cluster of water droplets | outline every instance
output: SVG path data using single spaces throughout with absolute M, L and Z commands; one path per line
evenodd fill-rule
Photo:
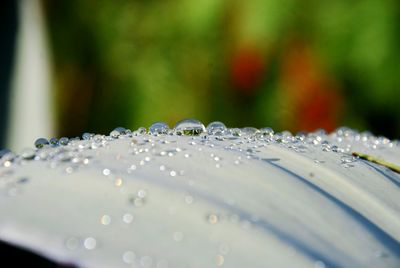
M 261 148 L 274 145 L 286 148 L 300 154 L 311 155 L 313 150 L 319 150 L 323 152 L 339 154 L 340 164 L 345 168 L 352 168 L 357 160 L 352 154 L 352 143 L 358 143 L 369 149 L 390 148 L 400 145 L 398 141 L 392 141 L 383 137 L 376 137 L 367 132 L 360 133 L 348 128 L 340 128 L 328 135 L 323 129 L 308 133 L 299 133 L 294 135 L 288 131 L 275 133 L 271 128 L 267 127 L 258 129 L 253 127 L 235 128 L 229 128 L 222 122 L 211 122 L 207 127 L 199 121 L 194 119 L 186 119 L 178 122 L 172 129 L 165 122 L 156 122 L 147 129 L 143 127 L 133 131 L 122 127 L 115 128 L 107 135 L 84 133 L 81 137 L 69 138 L 39 138 L 34 142 L 35 149 L 30 148 L 23 150 L 19 155 L 7 150 L 0 151 L 0 192 L 4 192 L 11 196 L 19 193 L 22 185 L 29 181 L 28 177 L 7 176 L 7 180 L 1 178 L 13 172 L 12 167 L 28 161 L 42 161 L 46 160 L 51 168 L 61 167 L 65 174 L 70 174 L 81 168 L 91 164 L 92 158 L 87 152 L 108 146 L 111 141 L 129 139 L 131 154 L 140 157 L 139 162 L 131 163 L 125 168 L 128 174 L 132 173 L 152 162 L 154 157 L 172 157 L 181 156 L 185 158 L 190 158 L 197 152 L 205 151 L 216 146 L 221 146 L 226 150 L 232 150 L 242 153 L 231 163 L 226 163 L 225 159 L 216 153 L 209 153 L 209 162 L 213 168 L 221 169 L 226 164 L 241 165 L 249 159 L 260 159 L 258 154 Z M 238 215 L 226 215 L 215 212 L 210 212 L 204 216 L 206 224 L 215 225 L 221 222 L 239 223 L 244 229 L 251 228 L 252 223 L 246 220 L 242 221 Z M 98 245 L 98 239 L 90 236 L 85 238 L 69 237 L 66 241 L 66 246 L 70 251 L 82 246 L 87 250 L 94 250 Z M 134 208 L 139 209 L 146 205 L 150 197 L 148 189 L 137 189 L 136 193 L 128 197 L 128 203 Z M 130 249 L 121 254 L 123 262 L 130 264 L 138 260 L 144 268 L 154 262 L 150 256 L 139 256 Z M 172 168 L 165 163 L 156 167 L 172 179 L 184 175 L 186 171 Z M 123 189 L 124 179 L 118 175 L 114 176 L 113 171 L 106 167 L 101 170 L 102 175 L 113 179 L 113 185 L 118 188 Z M 229 245 L 222 243 L 220 247 L 220 252 L 216 252 L 216 266 L 222 266 L 229 251 Z M 166 138 L 171 137 L 187 137 L 188 146 L 193 146 L 193 150 L 187 150 L 175 145 L 174 141 Z M 105 214 L 100 217 L 99 223 L 104 226 L 112 225 L 114 220 L 109 214 Z M 134 220 L 134 214 L 127 212 L 119 217 L 126 224 L 131 224 Z M 184 232 L 177 230 L 172 235 L 174 242 L 181 242 L 184 238 Z M 184 196 L 183 200 L 186 205 L 193 205 L 196 197 L 189 193 Z M 154 148 L 157 143 L 168 145 L 169 148 L 158 151 Z M 159 267 L 168 267 L 168 260 L 158 260 Z M 323 159 L 314 159 L 316 163 L 324 163 Z M 279 159 L 268 159 L 268 161 L 279 161 Z M 194 182 L 189 180 L 189 185 L 193 186 Z M 116 155 L 116 160 L 120 160 L 120 156 Z M 233 204 L 234 200 L 227 201 Z

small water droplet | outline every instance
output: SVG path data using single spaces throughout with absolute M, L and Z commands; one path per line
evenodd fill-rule
M 317 268 L 325 268 L 326 267 L 325 263 L 319 260 L 314 262 L 314 267 Z
M 26 160 L 30 160 L 34 158 L 35 156 L 35 151 L 33 149 L 27 148 L 28 149 L 24 149 L 21 153 L 22 158 L 24 158 Z
M 167 134 L 169 131 L 169 127 L 166 123 L 162 122 L 156 122 L 152 124 L 149 129 L 150 133 L 154 135 L 158 135 Z
M 218 266 L 222 266 L 224 263 L 224 256 L 223 256 L 219 254 L 219 255 L 216 256 L 216 265 Z
M 207 216 L 207 220 L 210 224 L 214 224 L 218 223 L 219 219 L 217 215 L 212 213 Z
M 89 237 L 84 240 L 84 247 L 88 250 L 92 250 L 96 248 L 97 244 L 97 243 L 96 239 L 92 237 Z
M 135 253 L 131 251 L 126 251 L 125 253 L 124 251 L 122 258 L 123 262 L 128 263 L 126 264 L 130 264 L 133 263 L 136 257 Z
M 49 140 L 50 145 L 55 146 L 59 145 L 58 144 L 58 139 L 54 137 Z
M 122 218 L 124 222 L 128 224 L 132 223 L 133 219 L 133 215 L 129 213 L 125 213 Z
M 44 146 L 49 144 L 49 141 L 47 139 L 43 138 L 38 138 L 35 142 L 35 144 L 34 142 L 35 147 L 39 149 L 44 147 Z
M 226 125 L 221 122 L 217 121 L 214 122 L 211 122 L 207 127 L 207 131 L 209 135 L 213 135 L 218 136 L 224 135 L 227 131 Z
M 70 140 L 66 137 L 61 137 L 63 138 L 60 138 L 58 142 L 60 146 L 61 145 L 64 146 L 68 145 L 69 141 Z
M 104 225 L 110 225 L 111 223 L 111 217 L 108 215 L 103 215 L 100 220 L 101 224 Z
M 176 135 L 181 135 L 194 136 L 199 135 L 204 132 L 205 132 L 205 127 L 200 121 L 193 119 L 186 119 L 179 121 L 175 126 L 174 131 Z
M 102 173 L 104 174 L 102 175 L 109 176 L 111 173 L 110 169 L 105 168 L 106 169 L 103 169 Z

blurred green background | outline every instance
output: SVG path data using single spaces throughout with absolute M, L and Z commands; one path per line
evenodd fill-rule
M 133 129 L 149 125 L 155 121 L 164 121 L 172 126 L 181 118 L 194 117 L 206 123 L 217 120 L 236 127 L 252 126 L 257 127 L 270 126 L 276 130 L 307 131 L 324 128 L 330 131 L 339 126 L 345 125 L 361 130 L 367 130 L 393 138 L 400 137 L 400 1 L 394 0 L 332 1 L 296 0 L 253 0 L 249 1 L 229 0 L 102 1 L 86 0 L 53 1 L 47 0 L 43 4 L 53 62 L 56 116 L 58 136 L 75 136 L 85 131 L 107 133 L 117 125 Z

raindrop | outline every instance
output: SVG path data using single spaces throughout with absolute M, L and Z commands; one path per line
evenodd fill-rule
M 125 213 L 122 218 L 124 222 L 128 224 L 132 223 L 133 219 L 133 215 L 129 213 Z
M 82 139 L 84 140 L 88 140 L 92 139 L 95 135 L 96 134 L 86 132 L 82 134 Z
M 36 148 L 40 148 L 39 149 L 44 147 L 44 146 L 49 144 L 49 141 L 47 139 L 43 138 L 38 138 L 35 142 L 34 144 Z
M 224 263 L 224 256 L 220 255 L 217 255 L 216 258 L 216 265 L 218 266 L 222 266 Z
M 204 132 L 205 132 L 205 127 L 200 121 L 193 119 L 186 119 L 179 121 L 175 126 L 174 131 L 176 135 L 181 135 L 194 136 L 199 135 Z
M 68 144 L 69 140 L 67 137 L 64 137 L 60 138 L 58 142 L 60 144 L 58 145 L 63 145 L 64 146 Z
M 125 263 L 129 264 L 133 263 L 136 257 L 135 253 L 131 251 L 127 251 L 123 253 L 122 259 Z
M 122 127 L 118 127 L 116 128 L 112 131 L 110 132 L 110 136 L 113 138 L 117 138 L 121 135 L 125 134 L 126 133 L 126 129 Z
M 207 127 L 207 131 L 209 135 L 213 135 L 220 136 L 225 134 L 227 130 L 226 126 L 221 122 L 217 121 L 210 123 Z
M 111 173 L 110 169 L 105 168 L 106 169 L 103 169 L 102 173 L 104 174 L 102 175 L 109 176 Z
M 54 137 L 49 140 L 50 145 L 55 146 L 59 145 L 58 144 L 58 139 Z
M 167 134 L 169 130 L 169 128 L 167 124 L 163 122 L 156 122 L 151 125 L 149 129 L 150 133 L 154 135 Z
M 88 250 L 92 250 L 96 248 L 97 243 L 96 239 L 92 237 L 89 237 L 84 240 L 84 247 Z
M 22 158 L 28 160 L 30 160 L 34 158 L 35 156 L 35 151 L 33 149 L 27 148 L 29 149 L 24 149 L 21 153 Z
M 217 215 L 212 213 L 211 215 L 210 213 L 207 217 L 207 221 L 211 224 L 215 224 L 218 223 L 219 220 Z
M 111 222 L 111 217 L 108 215 L 103 215 L 100 220 L 101 224 L 104 225 L 109 225 Z

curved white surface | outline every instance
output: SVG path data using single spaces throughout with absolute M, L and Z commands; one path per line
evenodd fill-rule
M 400 151 L 398 143 L 356 133 L 348 135 L 338 132 L 329 136 L 314 133 L 304 137 L 254 135 L 237 138 L 230 136 L 220 140 L 216 136 L 194 137 L 168 135 L 154 136 L 146 134 L 123 135 L 116 139 L 105 136 L 83 141 L 72 141 L 68 146 L 38 149 L 34 160 L 25 160 L 20 156 L 0 159 L 0 239 L 31 250 L 54 260 L 83 267 L 339 267 L 400 267 L 400 175 L 382 166 L 350 157 L 352 151 L 367 153 L 399 165 Z

